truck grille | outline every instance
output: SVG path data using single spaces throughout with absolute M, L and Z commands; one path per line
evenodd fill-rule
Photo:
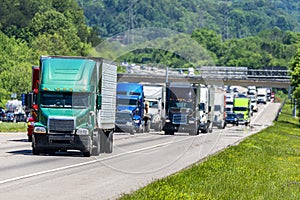
M 53 118 L 49 119 L 49 131 L 53 133 L 72 133 L 74 129 L 75 124 L 74 123 L 74 119 L 60 119 Z
M 173 124 L 187 124 L 187 115 L 177 114 L 173 114 Z

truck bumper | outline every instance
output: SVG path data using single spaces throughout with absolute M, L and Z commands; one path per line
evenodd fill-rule
M 178 124 L 166 123 L 163 128 L 163 131 L 181 132 L 190 132 L 195 131 L 196 125 L 194 124 Z
M 76 135 L 65 135 L 59 134 L 61 135 L 55 134 L 33 134 L 33 138 L 32 147 L 41 152 L 53 151 L 62 150 L 64 151 L 69 150 L 79 150 L 83 152 L 89 151 L 91 148 L 91 136 L 89 135 L 80 136 Z

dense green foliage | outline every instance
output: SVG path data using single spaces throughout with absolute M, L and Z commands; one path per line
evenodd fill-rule
M 296 99 L 298 106 L 298 115 L 300 118 L 300 109 L 299 111 L 300 103 L 300 48 L 299 48 L 296 54 L 292 60 L 291 62 L 292 78 L 292 84 L 294 88 L 293 97 L 294 98 Z
M 99 28 L 102 37 L 108 37 L 130 29 L 137 28 L 150 27 L 167 28 L 178 31 L 191 34 L 195 28 L 205 28 L 213 30 L 222 35 L 222 39 L 236 38 L 240 38 L 248 36 L 253 36 L 264 30 L 269 30 L 276 26 L 285 31 L 299 31 L 300 12 L 299 14 L 300 2 L 296 0 L 278 0 L 274 1 L 264 0 L 249 0 L 245 1 L 237 0 L 228 0 L 226 1 L 212 0 L 116 0 L 77 0 L 80 6 L 84 8 L 84 12 L 87 19 L 87 23 L 91 26 L 95 26 Z
M 290 105 L 286 105 L 283 110 L 277 122 L 272 126 L 255 135 L 251 136 L 242 142 L 237 146 L 233 146 L 218 154 L 209 158 L 204 162 L 195 165 L 174 175 L 154 182 L 130 195 L 125 195 L 120 199 L 221 199 L 298 199 L 300 192 L 300 181 L 299 176 L 300 170 L 299 166 L 300 146 L 300 126 L 297 119 L 292 118 Z

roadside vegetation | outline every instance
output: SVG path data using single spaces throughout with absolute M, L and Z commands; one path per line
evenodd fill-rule
M 26 132 L 27 130 L 27 124 L 25 122 L 13 123 L 4 122 L 0 123 L 0 135 L 1 133 L 2 132 Z
M 240 143 L 239 145 L 230 147 L 217 155 L 209 157 L 206 161 L 196 164 L 185 170 L 163 179 L 156 181 L 149 185 L 131 194 L 124 195 L 121 199 L 298 199 L 300 195 L 300 125 L 298 119 L 292 118 L 291 113 L 292 113 L 290 104 L 286 104 L 283 109 L 277 121 L 270 127 L 257 134 L 251 136 Z

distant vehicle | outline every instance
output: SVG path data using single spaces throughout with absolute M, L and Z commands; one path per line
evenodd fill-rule
M 262 103 L 266 104 L 267 102 L 267 88 L 258 88 L 257 91 L 257 103 Z
M 257 100 L 254 98 L 250 98 L 250 106 L 253 112 L 258 112 Z
M 221 129 L 225 128 L 226 124 L 225 120 L 226 114 L 225 110 L 226 102 L 226 98 L 225 94 L 220 92 L 216 92 L 215 94 L 214 101 L 214 113 L 213 122 L 213 126 L 217 126 L 220 130 Z
M 274 102 L 275 98 L 275 93 L 273 91 L 271 94 L 271 100 L 273 100 Z
M 14 122 L 15 117 L 14 114 L 15 113 L 9 112 L 7 113 L 6 114 L 4 118 L 4 121 L 7 122 Z
M 247 98 L 247 95 L 242 93 L 238 93 L 236 97 L 239 98 Z
M 238 116 L 236 113 L 227 113 L 226 118 L 225 117 L 226 124 L 232 124 L 237 126 L 239 125 Z
M 142 84 L 136 83 L 135 83 L 122 82 L 117 84 L 117 95 L 116 97 L 117 101 L 116 105 L 117 109 L 117 111 L 121 111 L 128 110 L 132 113 L 135 123 L 136 132 L 138 133 L 149 132 L 150 130 L 151 123 L 150 116 L 145 112 L 144 89 Z
M 250 107 L 250 99 L 248 98 L 235 98 L 234 101 L 234 107 L 233 109 L 234 113 L 238 114 L 239 123 L 245 124 L 245 126 L 249 125 L 250 123 L 251 110 Z
M 271 88 L 267 88 L 267 101 L 271 101 L 272 89 Z
M 190 76 L 194 76 L 195 75 L 194 70 L 194 68 L 190 67 L 189 69 L 188 67 L 188 75 Z
M 115 130 L 117 132 L 126 132 L 132 134 L 134 133 L 135 129 L 135 125 L 132 113 L 129 111 L 118 111 L 120 112 L 116 112 Z
M 166 89 L 166 118 L 165 123 L 163 129 L 166 135 L 172 135 L 176 132 L 185 132 L 190 134 L 188 135 L 198 135 L 200 130 L 203 133 L 212 132 L 213 103 L 214 92 L 205 86 L 196 84 L 184 83 L 170 83 Z
M 230 94 L 226 94 L 226 107 L 225 108 L 226 112 L 230 113 L 231 112 L 232 114 L 233 110 L 233 105 L 234 99 L 234 95 Z
M 161 131 L 163 126 L 163 119 L 165 116 L 165 112 L 163 106 L 164 101 L 165 103 L 164 87 L 160 85 L 144 85 L 145 106 L 145 110 L 146 114 L 150 115 L 151 119 L 150 128 L 155 130 L 156 131 Z
M 18 113 L 16 114 L 15 115 L 15 122 L 26 122 L 27 121 L 27 117 L 25 113 Z

